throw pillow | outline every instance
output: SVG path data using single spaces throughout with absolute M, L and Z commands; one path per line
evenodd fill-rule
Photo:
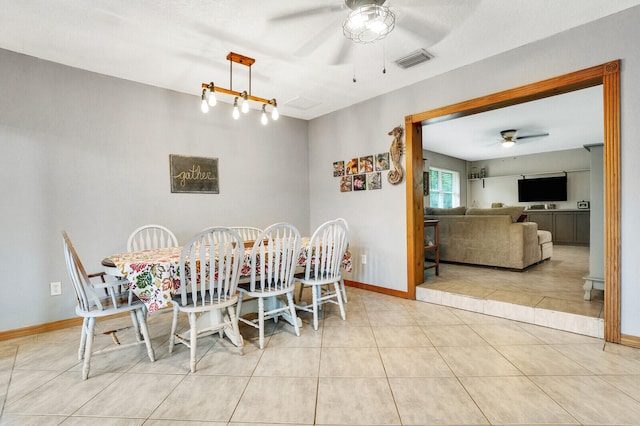
M 465 215 L 466 207 L 462 206 L 461 207 L 449 208 L 434 208 L 428 207 L 424 210 L 426 215 Z
M 524 210 L 525 206 L 510 206 L 512 207 L 490 208 L 469 208 L 466 213 L 466 215 L 507 215 L 511 216 L 512 222 L 516 222 L 522 214 Z

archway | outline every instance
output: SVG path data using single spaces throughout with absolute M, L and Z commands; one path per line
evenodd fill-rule
M 422 283 L 424 262 L 423 255 L 423 213 L 424 209 L 422 181 L 422 123 L 427 120 L 445 120 L 474 114 L 599 85 L 603 85 L 604 141 L 604 183 L 605 187 L 604 206 L 605 227 L 604 225 L 605 265 L 604 318 L 605 324 L 604 337 L 606 341 L 620 343 L 620 190 L 620 60 L 616 60 L 604 64 L 538 82 L 428 111 L 405 116 L 406 167 L 407 171 L 406 184 L 407 244 L 408 297 L 415 298 L 416 286 Z

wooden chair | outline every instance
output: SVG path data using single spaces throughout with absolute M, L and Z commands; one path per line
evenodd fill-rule
M 222 227 L 213 227 L 196 234 L 183 248 L 179 266 L 180 276 L 180 288 L 173 300 L 173 317 L 169 347 L 170 354 L 176 342 L 181 343 L 190 348 L 190 368 L 193 374 L 196 370 L 197 339 L 217 332 L 221 336 L 226 332 L 242 352 L 243 340 L 240 334 L 235 308 L 238 301 L 237 286 L 244 257 L 244 243 L 238 232 Z M 190 326 L 188 338 L 176 333 L 179 312 L 187 313 Z M 198 316 L 205 313 L 211 317 L 206 321 L 198 322 Z M 224 316 L 225 309 L 228 315 Z
M 331 220 L 319 226 L 313 234 L 310 240 L 309 251 L 305 266 L 305 272 L 296 276 L 296 280 L 300 282 L 302 286 L 311 286 L 312 294 L 312 306 L 300 304 L 296 306 L 298 309 L 313 313 L 313 321 L 314 329 L 318 330 L 318 311 L 323 303 L 333 303 L 338 305 L 342 319 L 346 320 L 340 285 L 342 277 L 341 272 L 342 260 L 347 247 L 348 235 L 348 230 L 343 220 Z
M 81 336 L 78 354 L 78 360 L 84 359 L 82 373 L 83 381 L 88 378 L 92 355 L 140 344 L 144 340 L 149 358 L 153 362 L 155 357 L 147 329 L 144 304 L 139 300 L 129 301 L 129 292 L 122 290 L 123 281 L 115 281 L 95 284 L 91 282 L 66 232 L 63 231 L 64 249 L 67 269 L 76 293 L 78 304 L 76 308 L 76 314 L 83 318 Z M 96 319 L 129 311 L 135 332 L 136 342 L 122 346 L 115 335 L 115 331 L 104 332 L 111 335 L 118 346 L 93 352 L 92 348 L 95 331 Z M 141 331 L 143 340 L 139 336 Z
M 239 298 L 237 309 L 239 320 L 246 324 L 259 329 L 259 348 L 264 349 L 264 323 L 268 318 L 277 321 L 280 316 L 289 314 L 297 336 L 300 334 L 299 325 L 293 298 L 295 287 L 294 275 L 301 246 L 301 238 L 298 230 L 290 224 L 280 223 L 269 226 L 259 235 L 254 244 L 250 255 L 251 275 L 248 283 L 239 285 Z M 240 317 L 242 304 L 244 296 L 258 299 L 258 318 L 250 320 Z M 265 312 L 265 299 L 269 299 L 268 310 Z M 281 296 L 286 296 L 286 301 L 279 301 Z
M 178 241 L 174 234 L 166 227 L 160 225 L 149 224 L 140 227 L 133 231 L 129 237 L 127 243 L 127 251 L 131 252 L 134 251 L 163 248 L 172 247 L 178 247 Z

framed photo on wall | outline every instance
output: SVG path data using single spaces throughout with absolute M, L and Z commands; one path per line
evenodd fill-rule
M 357 191 L 366 190 L 366 175 L 364 174 L 360 174 L 353 176 L 353 187 L 354 191 Z
M 366 156 L 360 157 L 359 162 L 359 173 L 366 173 L 373 172 L 374 170 L 373 159 L 373 155 L 370 155 Z
M 369 190 L 381 189 L 381 183 L 382 181 L 381 176 L 381 172 L 373 172 L 375 173 L 371 173 L 367 174 L 367 185 Z
M 340 191 L 343 192 L 348 192 L 352 191 L 353 185 L 353 176 L 342 176 L 340 182 Z
M 344 176 L 345 172 L 344 165 L 344 161 L 337 161 L 333 163 L 333 176 L 336 177 Z
M 346 174 L 349 175 L 354 175 L 358 173 L 358 158 L 352 158 L 352 159 L 348 161 L 346 168 Z
M 384 152 L 386 153 L 382 153 L 376 154 L 376 159 L 375 170 L 378 171 L 382 171 L 387 170 L 390 168 L 389 161 L 389 152 Z

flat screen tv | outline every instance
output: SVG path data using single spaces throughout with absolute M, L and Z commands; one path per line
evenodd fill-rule
M 551 201 L 567 201 L 567 177 L 566 176 L 522 179 L 518 179 L 518 202 Z

